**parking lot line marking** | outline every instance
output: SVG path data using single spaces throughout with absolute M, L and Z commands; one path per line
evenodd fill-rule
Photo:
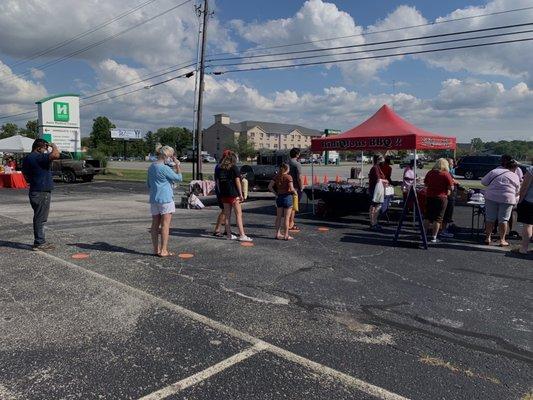
M 266 349 L 266 345 L 262 343 L 259 343 L 249 348 L 203 370 L 157 391 L 142 397 L 138 400 L 157 400 L 164 399 L 185 389 L 201 382 L 220 372 L 241 362 Z
M 238 339 L 242 340 L 254 345 L 264 346 L 264 350 L 277 355 L 287 360 L 298 364 L 320 373 L 337 379 L 348 386 L 376 397 L 382 400 L 409 400 L 409 399 L 367 382 L 296 354 L 255 337 L 230 326 L 222 323 L 166 300 L 146 292 L 113 279 L 94 271 L 86 269 L 76 264 L 45 252 L 37 251 L 37 253 L 68 267 L 84 274 L 108 283 L 114 286 L 139 297 L 175 312 L 190 319 Z

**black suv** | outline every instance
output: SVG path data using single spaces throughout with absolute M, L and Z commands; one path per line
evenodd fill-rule
M 478 156 L 465 156 L 459 160 L 455 169 L 455 174 L 458 175 L 463 176 L 467 179 L 476 179 L 480 178 L 484 176 L 490 171 L 495 168 L 499 166 L 501 162 L 501 155 L 480 155 Z

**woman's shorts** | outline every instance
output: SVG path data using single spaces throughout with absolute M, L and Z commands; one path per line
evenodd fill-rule
M 239 197 L 226 196 L 222 196 L 220 199 L 223 204 L 231 204 L 231 205 L 235 204 L 238 198 Z
M 172 202 L 164 203 L 150 203 L 150 205 L 151 215 L 156 216 L 154 215 L 159 215 L 170 214 L 175 213 L 175 204 L 172 200 Z
M 277 196 L 276 201 L 276 206 L 280 208 L 289 208 L 293 207 L 293 198 L 292 194 L 288 193 L 289 194 L 282 194 Z
M 525 201 L 520 202 L 517 207 L 518 218 L 518 222 L 525 224 L 533 224 L 533 203 Z
M 455 199 L 448 196 L 448 200 L 447 204 L 443 218 L 443 222 L 448 223 L 452 223 L 453 221 L 453 215 L 454 211 Z
M 485 201 L 485 206 L 486 222 L 495 222 L 497 219 L 499 223 L 508 222 L 511 216 L 512 211 L 514 204 L 500 203 L 487 199 Z
M 442 223 L 444 215 L 448 202 L 448 197 L 428 197 L 426 200 L 426 213 L 425 218 L 430 222 L 435 222 Z

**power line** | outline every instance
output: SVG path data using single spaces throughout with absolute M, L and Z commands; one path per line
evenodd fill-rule
M 516 39 L 504 41 L 485 43 L 468 45 L 449 47 L 450 48 L 433 49 L 390 54 L 352 58 L 339 60 L 317 61 L 318 62 L 303 63 L 281 66 L 270 66 L 241 69 L 237 69 L 222 71 L 214 71 L 209 74 L 220 75 L 227 73 L 264 70 L 293 68 L 298 67 L 338 63 L 373 59 L 377 59 L 395 57 L 407 55 L 423 54 L 437 52 L 480 47 L 511 43 L 524 42 L 533 40 L 533 37 L 530 38 Z
M 483 39 L 528 33 L 533 32 L 533 29 L 519 31 L 500 33 L 496 34 L 484 35 L 466 38 L 449 39 L 445 40 L 430 42 L 426 42 L 415 44 L 410 44 L 395 46 L 384 47 L 380 48 L 352 51 L 337 53 L 320 54 L 316 55 L 304 56 L 279 59 L 255 61 L 247 61 L 238 63 L 216 64 L 217 67 L 241 65 L 261 64 L 279 62 L 307 59 L 319 58 L 331 56 L 339 56 L 353 54 L 399 49 L 403 48 L 425 46 L 449 43 L 464 42 Z
M 338 46 L 319 49 L 312 49 L 278 53 L 274 53 L 259 55 L 255 55 L 240 57 L 234 57 L 213 59 L 208 61 L 217 61 L 236 60 L 254 58 L 258 58 L 282 55 L 299 54 L 324 51 L 345 49 L 359 47 L 366 47 L 376 45 L 396 43 L 403 42 L 420 40 L 451 36 L 490 31 L 513 28 L 533 25 L 532 22 L 517 24 L 505 25 L 487 28 L 483 28 L 456 32 L 452 32 L 430 35 L 413 37 L 402 39 L 398 39 L 352 45 Z
M 529 7 L 526 7 L 506 10 L 495 12 L 451 19 L 440 21 L 436 21 L 428 23 L 388 29 L 376 31 L 329 38 L 320 39 L 274 46 L 264 47 L 257 47 L 253 49 L 244 50 L 239 52 L 228 52 L 209 54 L 210 57 L 229 54 L 242 54 L 250 52 L 254 52 L 264 50 L 297 46 L 341 39 L 356 37 L 363 37 L 383 33 L 393 32 L 410 29 L 421 27 L 429 26 L 479 18 L 510 13 L 529 10 L 533 9 L 533 5 Z
M 16 62 L 8 67 L 12 68 L 18 66 L 34 59 L 50 53 L 51 52 L 67 45 L 91 34 L 117 21 L 126 17 L 152 3 L 159 0 L 148 0 L 127 11 L 120 14 L 115 17 L 104 22 L 71 38 L 58 43 L 41 51 Z
M 80 54 L 124 34 L 168 13 L 194 0 L 185 0 L 185 1 L 162 12 L 140 22 L 113 35 L 107 37 L 97 42 L 91 44 L 81 49 L 77 50 L 57 59 L 43 64 L 35 68 L 41 69 L 45 69 L 51 66 L 71 58 L 76 55 Z M 20 78 L 28 75 L 32 72 L 30 71 L 19 75 L 14 75 L 6 81 L 10 81 L 18 77 Z M 2 80 L 1 82 L 7 80 Z

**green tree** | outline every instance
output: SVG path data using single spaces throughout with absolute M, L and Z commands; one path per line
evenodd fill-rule
M 30 138 L 36 139 L 38 136 L 38 121 L 36 120 L 28 120 L 26 124 L 26 128 L 20 130 L 20 134 Z
M 159 128 L 156 133 L 150 136 L 150 142 L 153 140 L 163 145 L 167 145 L 173 147 L 180 156 L 183 152 L 183 151 L 192 145 L 192 132 L 186 128 L 174 127 L 169 127 L 165 128 Z
M 483 142 L 482 139 L 478 138 L 474 138 L 472 139 L 471 140 L 471 148 L 473 152 L 480 152 L 484 150 L 484 146 L 485 147 Z
M 6 123 L 1 126 L 0 131 L 0 139 L 7 138 L 16 135 L 19 131 L 19 129 L 17 125 L 13 123 Z
M 255 156 L 257 152 L 254 148 L 253 144 L 248 141 L 247 135 L 242 134 L 236 139 L 227 143 L 226 148 L 233 151 L 238 155 L 241 160 L 246 160 L 247 158 L 251 158 Z
M 112 140 L 110 130 L 116 127 L 107 117 L 103 116 L 99 116 L 93 120 L 93 124 L 92 131 L 90 135 L 91 141 L 94 148 L 101 148 L 104 152 L 102 145 L 106 145 L 106 150 L 109 152 L 113 141 Z

